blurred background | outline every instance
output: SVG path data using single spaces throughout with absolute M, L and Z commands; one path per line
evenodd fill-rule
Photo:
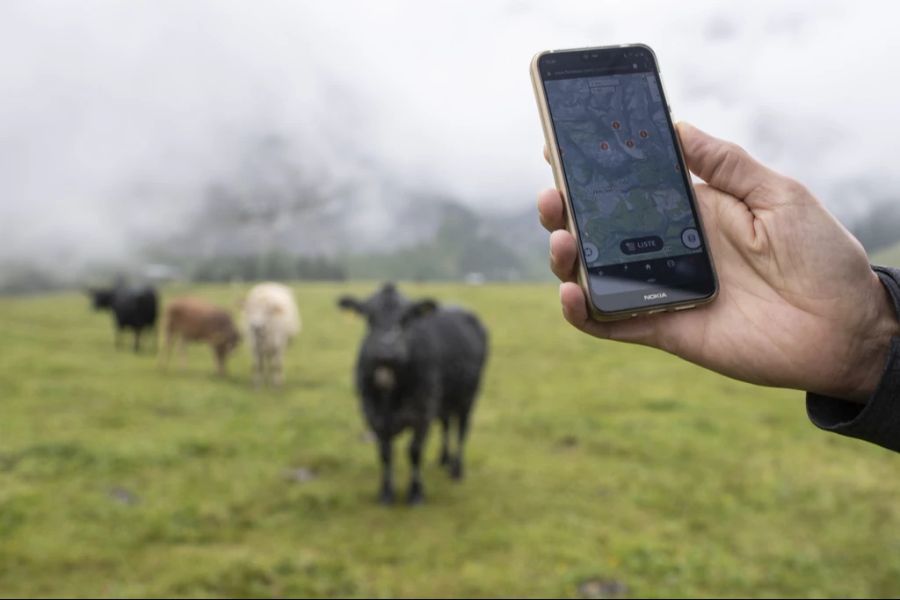
M 77 285 L 99 274 L 127 268 L 154 275 L 206 280 L 259 277 L 459 279 L 473 272 L 495 281 L 546 278 L 546 239 L 534 223 L 534 196 L 552 181 L 541 157 L 542 138 L 527 71 L 530 57 L 540 49 L 644 41 L 657 51 L 676 117 L 737 142 L 770 165 L 807 183 L 874 254 L 891 246 L 900 238 L 900 181 L 895 162 L 900 86 L 893 75 L 900 42 L 893 33 L 894 9 L 874 2 L 767 2 L 730 6 L 712 2 L 663 3 L 525 2 L 434 3 L 192 2 L 3 2 L 0 24 L 0 153 L 0 291 L 19 292 Z
M 604 345 L 564 326 L 547 264 L 547 236 L 536 220 L 535 193 L 552 184 L 528 73 L 530 57 L 543 49 L 644 42 L 656 50 L 675 116 L 740 144 L 765 163 L 804 182 L 863 243 L 874 262 L 900 266 L 900 93 L 896 4 L 871 2 L 424 2 L 5 1 L 0 12 L 0 596 L 569 596 L 895 596 L 900 585 L 900 519 L 896 458 L 875 447 L 817 432 L 804 418 L 801 392 L 762 389 L 725 379 L 648 349 Z M 367 294 L 388 278 L 409 295 L 465 304 L 480 314 L 491 333 L 491 356 L 472 431 L 467 481 L 454 485 L 437 467 L 434 440 L 426 452 L 427 505 L 414 510 L 376 506 L 377 454 L 357 409 L 351 371 L 364 324 L 334 307 L 340 293 Z M 161 284 L 163 303 L 186 292 L 232 308 L 253 281 L 288 281 L 296 296 L 305 327 L 285 358 L 287 383 L 278 390 L 253 390 L 250 353 L 240 347 L 227 378 L 214 378 L 206 349 L 192 349 L 184 366 L 162 373 L 152 355 L 114 350 L 109 315 L 92 311 L 83 289 L 119 278 Z

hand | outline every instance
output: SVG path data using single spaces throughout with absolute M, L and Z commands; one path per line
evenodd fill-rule
M 653 315 L 604 324 L 590 319 L 584 294 L 575 282 L 576 242 L 566 228 L 564 205 L 556 189 L 540 193 L 538 204 L 542 224 L 551 232 L 551 270 L 561 279 L 560 294 L 565 319 L 579 329 L 594 336 L 656 347 L 728 376 L 756 384 L 794 388 L 861 402 L 873 394 L 885 365 L 891 336 L 900 334 L 900 327 L 886 291 L 872 270 L 861 244 L 800 184 L 763 166 L 738 146 L 713 137 L 683 122 L 678 128 L 689 170 L 707 183 L 694 186 L 719 281 L 719 296 L 711 304 L 682 312 Z

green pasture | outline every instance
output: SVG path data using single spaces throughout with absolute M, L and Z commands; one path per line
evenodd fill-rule
M 874 264 L 886 266 L 900 268 L 900 243 L 897 244 L 886 249 L 880 250 L 871 257 L 871 260 Z
M 402 291 L 470 306 L 482 316 L 491 333 L 491 355 L 470 438 L 466 480 L 453 483 L 437 465 L 437 427 L 433 430 L 424 471 L 427 501 L 423 507 L 379 507 L 377 450 L 363 427 L 350 376 L 364 323 L 334 307 L 342 292 L 367 293 L 374 285 L 298 284 L 295 288 L 305 327 L 287 357 L 287 385 L 281 390 L 255 390 L 250 383 L 250 355 L 243 345 L 232 359 L 229 378 L 217 379 L 208 349 L 191 346 L 186 362 L 161 371 L 153 355 L 113 350 L 110 315 L 90 311 L 87 298 L 74 294 L 0 299 L 0 596 L 200 597 L 385 596 L 897 596 L 900 592 L 900 457 L 870 445 L 817 431 L 806 419 L 802 393 L 764 389 L 728 380 L 653 350 L 594 340 L 569 329 L 561 318 L 555 285 L 403 285 Z M 233 307 L 241 287 L 194 287 L 191 292 Z M 406 485 L 406 452 L 398 451 L 398 483 Z M 186 290 L 166 289 L 167 299 Z

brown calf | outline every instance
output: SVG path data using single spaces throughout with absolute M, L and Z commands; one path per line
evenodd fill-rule
M 225 362 L 228 355 L 236 347 L 240 340 L 240 336 L 229 312 L 202 299 L 190 297 L 183 297 L 172 300 L 165 309 L 165 343 L 164 356 L 165 366 L 169 363 L 173 346 L 177 343 L 183 353 L 185 342 L 204 342 L 209 344 L 213 350 L 219 375 L 225 375 Z

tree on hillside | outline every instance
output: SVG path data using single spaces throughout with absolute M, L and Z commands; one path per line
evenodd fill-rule
M 428 280 L 460 280 L 476 272 L 490 280 L 509 280 L 521 278 L 524 270 L 521 260 L 510 248 L 496 238 L 495 234 L 480 216 L 456 201 L 445 199 L 440 201 L 441 218 L 439 226 L 432 239 L 387 253 L 347 257 L 351 275 L 370 278 Z
M 248 141 L 226 174 L 210 182 L 206 189 L 200 208 L 182 233 L 177 257 L 256 256 L 259 263 L 257 272 L 267 271 L 265 262 L 280 254 L 311 255 L 320 254 L 323 236 L 338 228 L 342 204 L 349 195 L 346 186 L 337 184 L 328 173 L 315 169 L 303 159 L 299 146 L 280 135 L 266 135 Z

